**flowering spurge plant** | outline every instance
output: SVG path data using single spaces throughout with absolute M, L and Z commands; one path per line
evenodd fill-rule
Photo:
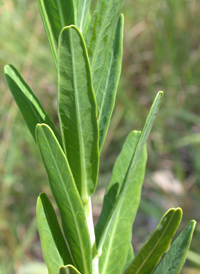
M 120 12 L 122 0 L 99 0 L 91 17 L 90 14 L 90 0 L 38 0 L 38 4 L 58 74 L 58 98 L 57 102 L 61 136 L 53 124 L 31 89 L 12 65 L 5 66 L 5 74 L 9 87 L 31 133 L 39 148 L 44 165 L 47 172 L 50 186 L 60 213 L 62 227 L 61 229 L 53 207 L 46 194 L 41 193 L 38 198 L 36 211 L 39 231 L 44 259 L 47 265 L 49 274 L 79 273 L 86 274 L 146 274 L 179 273 L 185 261 L 195 225 L 195 221 L 191 221 L 171 245 L 171 241 L 181 221 L 182 213 L 180 208 L 173 208 L 168 210 L 161 220 L 151 237 L 135 257 L 131 243 L 132 233 L 132 227 L 139 204 L 147 157 L 145 145 L 163 96 L 162 92 L 157 93 L 142 131 L 132 131 L 128 136 L 114 166 L 111 178 L 107 186 L 101 214 L 95 228 L 93 224 L 91 199 L 97 184 L 100 156 L 112 114 L 121 69 L 123 37 L 123 16 Z

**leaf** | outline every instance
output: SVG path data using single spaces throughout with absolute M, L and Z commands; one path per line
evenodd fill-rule
M 90 243 L 90 238 L 86 223 L 86 219 L 82 203 L 77 189 L 74 180 L 66 157 L 52 131 L 47 125 L 42 124 L 36 126 L 36 133 L 37 141 L 40 151 L 48 176 L 51 189 L 59 209 L 63 229 L 74 264 L 81 273 L 91 273 L 91 259 L 92 253 Z
M 130 264 L 134 258 L 134 253 L 133 249 L 132 244 L 130 244 L 127 257 L 126 260 L 126 262 L 123 268 L 123 273 L 125 271 Z
M 88 27 L 88 25 L 90 21 L 90 4 L 91 0 L 79 0 L 77 6 L 78 4 L 77 11 L 77 24 L 76 24 L 81 33 L 85 33 Z
M 111 179 L 107 187 L 104 198 L 102 211 L 95 229 L 96 235 L 97 248 L 99 249 L 103 237 L 105 237 L 101 256 L 99 262 L 100 273 L 121 273 L 126 262 L 132 235 L 132 226 L 139 203 L 142 184 L 143 182 L 147 157 L 145 147 L 143 150 L 132 177 L 126 192 L 120 201 L 117 212 L 116 204 L 129 166 L 138 141 L 140 137 L 140 132 L 133 131 L 128 136 L 125 142 L 122 150 L 114 166 Z M 110 226 L 107 233 L 104 230 L 110 220 Z
M 109 125 L 114 106 L 117 89 L 121 71 L 122 54 L 123 48 L 123 34 L 124 18 L 122 13 L 119 18 L 115 32 L 115 35 L 112 47 L 109 53 L 102 78 L 101 79 L 100 88 L 96 93 L 97 105 L 97 109 L 99 125 L 99 146 L 101 152 L 106 135 Z
M 101 81 L 109 53 L 112 45 L 116 27 L 119 18 L 122 2 L 122 0 L 99 0 L 96 5 L 95 10 L 92 16 L 86 39 L 86 43 L 88 51 L 91 67 L 93 83 L 95 94 L 97 94 L 100 86 Z
M 159 273 L 166 274 L 179 274 L 183 266 L 186 259 L 188 249 L 189 249 L 190 244 L 196 223 L 193 219 L 188 225 L 179 235 L 174 241 L 171 246 L 169 250 L 160 263 L 154 272 L 154 274 L 161 274 Z
M 74 0 L 47 0 L 49 1 L 41 0 L 37 0 L 41 16 L 47 36 L 49 42 L 53 57 L 55 63 L 57 68 L 57 50 L 56 46 L 58 42 L 59 35 L 63 27 L 73 24 L 75 24 L 75 7 Z
M 59 225 L 57 219 L 55 212 L 52 205 L 45 193 L 41 193 L 38 198 L 36 210 L 38 227 L 41 243 L 44 259 L 46 263 L 48 270 L 49 274 L 55 274 L 58 270 L 59 267 L 63 265 L 72 264 L 72 261 L 66 244 Z
M 106 218 L 101 221 L 100 230 L 96 229 L 97 245 L 97 250 L 101 255 L 99 262 L 101 274 L 108 273 L 120 273 L 125 263 L 126 257 L 121 256 L 121 254 L 127 254 L 130 242 L 131 234 L 131 227 L 135 217 L 139 204 L 141 192 L 142 182 L 137 179 L 141 179 L 140 174 L 144 172 L 144 165 L 141 170 L 137 172 L 137 168 L 139 164 L 141 154 L 149 134 L 162 99 L 163 93 L 159 91 L 153 103 L 146 121 L 132 156 L 121 187 L 118 187 L 118 181 L 110 188 L 108 196 L 112 201 L 116 201 L 110 207 L 107 213 L 105 209 Z M 102 229 L 102 223 L 103 225 L 103 232 Z M 111 259 L 115 257 L 115 260 Z M 112 207 L 112 210 L 109 212 Z
M 58 113 L 63 140 L 63 144 L 78 190 L 83 201 L 93 194 L 96 187 L 97 180 L 99 155 L 98 150 L 98 126 L 96 116 L 96 103 L 92 85 L 91 75 L 88 57 L 84 41 L 78 29 L 74 26 L 70 26 L 63 29 L 60 36 L 58 54 Z
M 81 274 L 76 268 L 71 265 L 66 265 L 68 266 L 63 266 L 59 268 L 59 270 L 57 274 Z
M 39 101 L 31 89 L 15 68 L 11 65 L 6 65 L 4 68 L 5 77 L 8 84 L 10 90 L 17 104 L 26 123 L 34 140 L 36 141 L 35 132 L 36 125 L 39 123 L 44 123 L 50 126 L 52 129 L 58 140 L 61 145 L 62 143 L 61 138 L 50 119 L 49 118 L 41 105 Z
M 159 261 L 161 257 L 168 249 L 171 241 L 180 223 L 182 216 L 182 210 L 179 208 L 175 209 L 173 208 L 168 210 L 163 217 L 158 225 L 156 229 L 150 238 L 137 255 L 132 262 L 125 272 L 125 274 L 151 274 L 154 269 Z M 163 272 L 158 272 L 161 273 Z

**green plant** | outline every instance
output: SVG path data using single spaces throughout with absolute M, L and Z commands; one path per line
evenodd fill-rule
M 39 148 L 48 176 L 51 189 L 59 210 L 62 225 L 61 229 L 53 207 L 45 193 L 40 194 L 37 203 L 37 218 L 38 226 L 44 258 L 50 274 L 75 273 L 87 274 L 92 273 L 127 273 L 179 273 L 184 263 L 196 222 L 192 220 L 172 244 L 162 261 L 158 264 L 162 256 L 168 249 L 181 220 L 182 212 L 180 208 L 169 210 L 163 217 L 150 238 L 135 258 L 131 242 L 133 224 L 139 204 L 147 157 L 145 145 L 163 96 L 163 92 L 158 92 L 145 123 L 141 132 L 133 131 L 129 134 L 114 167 L 111 178 L 106 190 L 102 211 L 95 229 L 93 223 L 92 216 L 91 197 L 95 190 L 98 176 L 100 154 L 106 135 L 113 109 L 121 68 L 123 33 L 123 15 L 120 15 L 122 0 L 98 0 L 92 18 L 90 14 L 90 1 L 49 1 L 37 0 L 58 74 L 58 115 L 60 124 L 61 136 L 53 124 L 31 89 L 12 65 L 5 66 L 5 74 L 8 85 L 30 131 Z

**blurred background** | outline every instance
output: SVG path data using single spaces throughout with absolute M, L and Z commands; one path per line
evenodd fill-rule
M 124 51 L 122 73 L 115 107 L 109 131 L 101 157 L 100 175 L 97 191 L 93 198 L 95 222 L 100 212 L 104 191 L 109 180 L 114 162 L 121 149 L 127 135 L 132 129 L 141 130 L 156 92 L 160 90 L 165 90 L 163 102 L 147 144 L 148 152 L 148 159 L 141 203 L 133 229 L 133 244 L 136 253 L 153 231 L 165 211 L 172 207 L 180 206 L 183 210 L 183 220 L 179 230 L 184 228 L 192 218 L 200 221 L 200 76 L 200 2 L 196 0 L 124 0 L 123 11 L 125 16 Z M 14 102 L 6 84 L 3 73 L 3 66 L 10 62 L 17 68 L 39 98 L 48 114 L 57 125 L 56 106 L 57 79 L 54 65 L 39 13 L 36 0 L 0 0 L 0 155 L 0 274 L 48 274 L 43 261 L 35 217 L 35 207 L 38 194 L 42 191 L 51 197 L 47 179 L 38 150 Z M 200 274 L 200 224 L 197 224 L 187 261 L 181 273 L 186 274 Z

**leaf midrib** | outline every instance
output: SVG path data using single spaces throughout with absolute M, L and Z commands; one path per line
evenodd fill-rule
M 64 16 L 62 11 L 62 7 L 60 1 L 61 0 L 55 0 L 57 4 L 59 17 L 60 18 L 61 28 L 64 28 L 65 27 L 65 23 Z
M 86 260 L 84 252 L 82 252 L 84 250 L 82 240 L 81 234 L 79 230 L 79 226 L 78 226 L 76 218 L 73 217 L 76 216 L 74 209 L 71 202 L 70 197 L 67 192 L 65 186 L 64 182 L 62 178 L 61 174 L 56 161 L 53 154 L 49 143 L 45 133 L 43 129 L 44 137 L 45 139 L 47 144 L 52 158 L 59 176 L 61 184 L 62 184 L 63 188 L 71 208 L 73 219 L 76 227 L 76 231 L 78 236 L 79 242 L 81 246 L 81 252 L 82 256 L 83 260 L 84 268 L 86 271 L 85 273 L 89 273 L 87 270 Z M 70 175 L 69 175 L 72 179 L 72 175 L 66 160 L 65 155 L 62 151 L 61 147 L 60 149 L 61 153 L 62 153 Z M 75 183 L 71 183 L 74 184 L 74 188 L 76 188 L 76 187 Z M 59 143 L 55 140 L 58 146 L 59 146 Z M 81 206 L 81 201 L 78 197 L 80 204 Z M 83 208 L 82 211 L 84 212 Z M 78 192 L 77 195 L 78 196 Z

